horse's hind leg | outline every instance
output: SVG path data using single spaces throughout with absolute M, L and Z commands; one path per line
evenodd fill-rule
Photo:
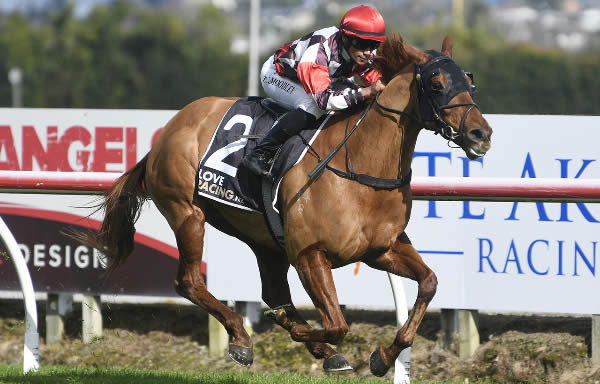
M 412 311 L 408 319 L 401 329 L 399 329 L 392 344 L 388 348 L 380 347 L 373 352 L 370 359 L 370 369 L 375 376 L 383 376 L 392 365 L 402 350 L 412 345 L 418 327 L 422 320 L 428 305 L 435 294 L 437 286 L 437 279 L 435 274 L 423 261 L 421 257 L 412 245 L 407 235 L 403 232 L 389 250 L 381 256 L 365 261 L 371 267 L 409 278 L 418 282 L 418 294 Z
M 299 325 L 310 328 L 310 326 L 295 308 L 292 302 L 287 276 L 289 264 L 285 255 L 277 252 L 251 247 L 257 258 L 262 284 L 262 295 L 263 301 L 272 309 L 266 312 L 274 318 L 275 322 L 283 328 L 290 332 L 294 327 Z M 309 341 L 304 343 L 309 352 L 317 359 L 324 359 L 323 368 L 327 371 L 335 371 L 348 370 L 352 369 L 350 363 L 334 349 L 324 342 L 311 342 Z
M 252 341 L 244 328 L 242 317 L 222 303 L 209 293 L 204 282 L 201 271 L 205 217 L 202 211 L 194 206 L 193 213 L 186 217 L 176 232 L 177 243 L 180 254 L 179 265 L 175 289 L 179 294 L 205 310 L 219 321 L 233 338 L 229 345 L 229 354 L 232 359 L 242 366 L 250 366 L 253 361 Z

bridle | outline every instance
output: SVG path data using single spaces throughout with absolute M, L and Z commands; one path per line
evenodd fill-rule
M 409 117 L 425 128 L 460 146 L 462 140 L 465 120 L 470 112 L 475 108 L 480 109 L 474 102 L 449 104 L 450 100 L 458 94 L 466 91 L 473 95 L 475 91 L 475 86 L 467 81 L 467 76 L 473 81 L 472 74 L 462 71 L 451 58 L 436 51 L 425 51 L 434 57 L 423 65 L 415 65 L 415 78 L 417 82 L 420 113 L 419 118 L 405 111 L 384 106 L 379 101 L 379 93 L 376 97 L 374 102 L 370 103 L 350 130 L 346 129 L 346 134 L 343 140 L 324 158 L 320 157 L 308 142 L 304 142 L 317 157 L 318 163 L 308 175 L 309 181 L 302 190 L 297 193 L 296 198 L 327 169 L 340 176 L 377 189 L 394 190 L 410 183 L 412 171 L 402 178 L 394 179 L 383 179 L 355 173 L 348 158 L 348 151 L 346 151 L 346 161 L 350 169 L 346 171 L 336 169 L 328 165 L 331 160 L 347 141 L 363 120 L 375 103 L 381 110 Z M 461 106 L 470 106 L 463 115 L 457 133 L 441 116 L 443 110 Z M 431 92 L 423 85 L 435 75 L 443 72 L 448 84 L 441 92 Z M 435 122 L 434 126 L 424 124 L 425 120 Z
M 458 94 L 467 91 L 472 95 L 476 90 L 475 85 L 467 81 L 467 76 L 473 81 L 472 73 L 462 71 L 451 58 L 436 51 L 427 51 L 433 58 L 423 65 L 415 65 L 415 79 L 417 83 L 420 118 L 401 110 L 384 106 L 379 101 L 379 95 L 377 95 L 375 102 L 379 108 L 385 111 L 407 116 L 416 121 L 426 129 L 438 134 L 447 140 L 459 145 L 461 144 L 464 131 L 464 124 L 469 113 L 475 108 L 479 109 L 478 105 L 473 102 L 449 104 L 450 100 Z M 463 106 L 469 106 L 462 117 L 457 132 L 442 118 L 442 111 Z M 442 91 L 432 91 L 424 86 L 432 77 L 443 72 L 448 84 Z M 434 122 L 434 124 L 424 124 L 424 122 Z

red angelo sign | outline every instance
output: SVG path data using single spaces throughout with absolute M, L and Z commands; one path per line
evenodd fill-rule
M 79 171 L 102 172 L 111 171 L 106 165 L 111 164 L 121 164 L 123 171 L 133 166 L 137 161 L 137 129 L 133 127 L 118 127 L 96 126 L 91 130 L 81 125 L 70 126 L 59 135 L 58 126 L 51 125 L 46 127 L 46 140 L 40 137 L 33 125 L 24 125 L 20 127 L 22 138 L 21 148 L 16 147 L 12 132 L 16 127 L 8 125 L 0 125 L 0 156 L 0 170 L 34 170 L 34 160 L 42 171 Z M 120 148 L 114 148 L 115 144 L 124 146 L 124 150 Z M 69 158 L 74 150 L 74 160 Z M 19 162 L 18 152 L 22 154 Z
M 39 204 L 28 198 L 18 198 L 14 195 L 1 195 L 0 200 L 0 213 L 16 239 L 28 265 L 36 292 L 76 292 L 162 296 L 177 296 L 173 287 L 178 261 L 178 252 L 175 246 L 138 232 L 135 237 L 135 249 L 125 264 L 107 276 L 101 254 L 63 235 L 62 231 L 69 226 L 79 229 L 99 228 L 100 223 L 83 217 L 92 211 L 74 210 L 57 205 L 50 195 Z M 65 117 L 58 115 L 57 120 L 42 124 L 49 110 L 40 111 L 41 115 L 36 115 L 36 110 L 16 110 L 16 118 L 0 121 L 0 170 L 22 171 L 97 172 L 122 172 L 135 165 L 138 159 L 138 148 L 141 156 L 145 155 L 160 130 L 149 127 L 154 121 L 166 121 L 162 115 L 157 117 L 150 111 L 144 114 L 144 119 L 131 121 L 124 113 L 123 124 L 101 124 L 105 117 L 114 123 L 114 116 L 108 111 L 102 111 L 98 118 L 85 110 L 66 112 L 72 116 L 80 116 L 79 121 L 98 121 L 94 124 L 76 124 L 77 117 L 68 124 L 58 124 Z M 19 290 L 19 284 L 13 265 L 5 249 L 0 245 L 0 290 Z M 138 123 L 145 127 L 137 129 Z M 202 274 L 206 274 L 205 263 Z

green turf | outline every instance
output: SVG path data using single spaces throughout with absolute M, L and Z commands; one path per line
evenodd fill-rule
M 0 365 L 0 383 L 5 384 L 101 384 L 123 384 L 127 383 L 144 384 L 235 384 L 348 384 L 363 383 L 380 384 L 386 382 L 378 379 L 351 379 L 335 377 L 312 377 L 288 375 L 268 375 L 233 372 L 176 372 L 150 371 L 135 369 L 83 369 L 59 367 L 42 367 L 39 372 L 31 373 L 24 375 L 21 367 Z M 462 382 L 419 381 L 411 380 L 412 384 L 457 384 Z

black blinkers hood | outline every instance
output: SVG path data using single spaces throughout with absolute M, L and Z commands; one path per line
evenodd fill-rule
M 449 104 L 453 97 L 465 91 L 471 92 L 471 88 L 466 75 L 450 57 L 446 56 L 439 52 L 434 50 L 424 51 L 431 55 L 432 59 L 426 63 L 416 67 L 417 73 L 421 75 L 422 89 L 426 96 L 432 100 L 437 108 Z M 428 81 L 436 74 L 442 74 L 445 78 L 448 84 L 439 92 L 432 92 L 427 85 Z
M 451 100 L 457 95 L 465 91 L 471 94 L 475 91 L 474 85 L 468 83 L 467 76 L 472 79 L 472 74 L 462 71 L 453 60 L 437 51 L 429 50 L 425 52 L 433 57 L 425 64 L 415 66 L 415 77 L 417 88 L 418 105 L 420 116 L 413 119 L 419 122 L 431 122 L 435 124 L 425 124 L 421 126 L 460 146 L 465 132 L 465 123 L 468 115 L 474 109 L 480 109 L 473 101 L 450 104 Z M 458 107 L 466 107 L 458 127 L 452 127 L 443 118 L 441 111 Z M 437 74 L 442 74 L 447 82 L 446 86 L 439 90 L 432 90 L 429 83 L 430 79 Z M 412 117 L 411 115 L 401 110 L 386 107 L 380 104 L 377 97 L 374 101 L 382 110 Z

